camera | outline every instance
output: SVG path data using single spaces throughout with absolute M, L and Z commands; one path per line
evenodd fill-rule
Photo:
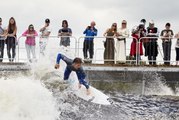
M 144 25 L 139 25 L 139 29 L 143 29 L 144 27 Z

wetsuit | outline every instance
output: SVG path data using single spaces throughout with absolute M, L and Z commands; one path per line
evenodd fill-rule
M 59 53 L 57 57 L 56 63 L 59 64 L 61 59 L 67 64 L 64 74 L 64 80 L 68 80 L 69 77 L 71 72 L 74 71 L 76 72 L 78 79 L 80 84 L 83 84 L 86 88 L 87 90 L 89 87 L 89 86 L 87 82 L 85 80 L 86 75 L 82 67 L 78 68 L 80 69 L 75 69 L 72 64 L 73 64 L 73 60 L 68 58 L 65 56 Z

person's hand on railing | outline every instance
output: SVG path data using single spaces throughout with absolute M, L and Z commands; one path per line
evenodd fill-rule
M 14 37 L 14 34 L 7 34 L 7 36 L 12 37 Z
M 59 63 L 58 65 L 57 63 L 55 66 L 55 69 L 59 69 L 60 67 Z
M 35 37 L 35 34 L 27 34 L 24 36 L 29 37 Z
M 175 36 L 175 38 L 179 38 L 179 34 L 178 32 Z

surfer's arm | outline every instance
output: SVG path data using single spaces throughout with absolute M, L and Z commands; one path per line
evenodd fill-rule
M 59 64 L 61 59 L 67 64 L 67 65 L 72 64 L 73 61 L 72 60 L 68 58 L 64 55 L 60 53 L 57 55 L 56 64 Z
M 89 89 L 89 86 L 85 79 L 86 77 L 86 75 L 82 67 L 77 71 L 76 72 L 77 76 L 80 84 L 82 84 L 87 88 L 85 89 Z

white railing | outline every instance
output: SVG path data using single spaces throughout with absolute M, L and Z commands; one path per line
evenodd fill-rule
M 83 58 L 83 43 L 85 38 L 94 38 L 94 50 L 93 63 L 98 64 L 103 64 L 105 60 L 106 61 L 114 61 L 115 64 L 117 61 L 115 56 L 114 59 L 104 59 L 103 54 L 104 56 L 104 41 L 108 38 L 113 38 L 115 42 L 116 40 L 117 42 L 117 37 L 101 37 L 86 36 L 82 36 L 77 39 L 75 36 L 49 36 L 48 42 L 48 46 L 47 50 L 49 51 L 53 51 L 54 50 L 59 49 L 60 45 L 60 39 L 63 37 L 70 37 L 71 45 L 70 44 L 70 49 L 74 52 L 75 56 L 77 56 Z M 120 39 L 125 39 L 126 43 L 125 50 L 126 56 L 130 56 L 130 54 L 131 44 L 133 40 L 137 41 L 136 46 L 136 53 L 141 53 L 140 52 L 140 42 L 144 39 L 157 39 L 158 45 L 158 51 L 159 53 L 156 60 L 154 61 L 158 64 L 160 64 L 164 62 L 171 62 L 172 64 L 175 63 L 175 51 L 174 47 L 176 46 L 172 46 L 171 55 L 171 60 L 169 61 L 164 61 L 163 58 L 163 49 L 161 48 L 162 38 L 158 37 L 146 37 L 140 38 L 138 41 L 136 38 L 132 37 L 125 38 L 123 37 L 118 37 Z M 18 42 L 16 50 L 16 55 L 15 62 L 26 62 L 27 60 L 26 54 L 25 43 L 26 38 L 25 36 L 21 36 L 18 38 Z M 141 56 L 142 59 L 137 59 L 138 55 L 139 54 L 136 54 L 136 60 L 131 59 L 133 60 L 128 59 L 123 62 L 132 63 L 135 65 L 140 65 L 141 62 L 146 62 L 147 65 L 149 61 L 146 56 Z M 37 36 L 36 39 L 36 50 L 38 54 L 37 58 L 38 60 L 40 56 L 39 47 L 39 42 L 40 36 Z M 172 38 L 173 44 L 174 45 L 176 40 L 175 38 Z M 8 60 L 7 55 L 4 55 L 6 56 L 2 59 L 4 60 Z M 0 38 L 0 40 L 5 40 L 1 38 Z M 116 49 L 114 52 L 115 52 L 116 55 Z M 145 50 L 143 47 L 143 51 Z M 6 52 L 5 50 L 4 53 Z
M 48 39 L 47 44 L 46 51 L 59 51 L 60 45 L 60 39 L 64 37 L 69 37 L 71 42 L 70 49 L 74 51 L 75 56 L 77 56 L 77 39 L 73 36 L 49 36 Z M 26 55 L 26 50 L 25 46 L 26 36 L 20 36 L 18 39 L 18 61 L 21 62 L 25 62 L 27 61 L 27 57 L 23 55 Z M 40 49 L 39 44 L 41 37 L 42 36 L 36 36 L 35 40 L 36 42 L 35 41 L 36 45 L 35 44 L 36 48 L 36 51 L 37 59 L 40 59 Z

